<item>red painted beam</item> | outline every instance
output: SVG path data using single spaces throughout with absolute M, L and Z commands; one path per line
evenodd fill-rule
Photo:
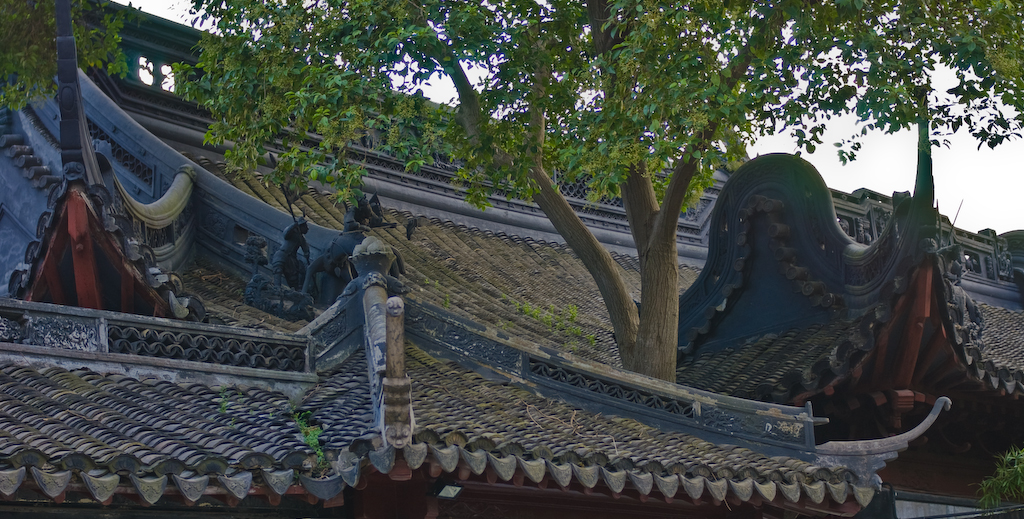
M 98 282 L 98 272 L 89 229 L 89 209 L 82 193 L 77 189 L 70 189 L 66 199 L 68 226 L 68 234 L 71 241 L 74 278 L 79 307 L 102 310 L 102 302 Z
M 933 304 L 932 297 L 934 266 L 928 262 L 918 269 L 913 288 L 914 294 L 914 303 L 911 308 L 904 331 L 904 340 L 897 359 L 896 368 L 896 375 L 893 382 L 893 387 L 897 389 L 909 388 L 916 370 L 919 354 L 921 350 L 924 327 L 930 316 Z

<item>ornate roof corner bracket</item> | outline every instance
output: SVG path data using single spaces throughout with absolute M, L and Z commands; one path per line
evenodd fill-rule
M 828 466 L 844 466 L 850 468 L 858 478 L 858 483 L 862 485 L 870 485 L 880 489 L 881 481 L 876 472 L 885 466 L 887 461 L 897 458 L 897 453 L 907 448 L 910 442 L 922 436 L 936 420 L 942 410 L 950 410 L 952 403 L 950 399 L 944 396 L 937 399 L 927 417 L 918 425 L 909 431 L 890 437 L 872 440 L 844 441 L 831 441 L 816 447 L 817 465 Z
M 406 372 L 404 355 L 405 345 L 404 322 L 404 303 L 400 297 L 390 297 L 387 301 L 386 331 L 387 335 L 386 375 L 383 381 L 383 437 L 388 444 L 398 448 L 403 448 L 411 442 L 415 423 L 412 406 L 411 381 Z
M 399 297 L 389 297 L 389 287 L 394 288 L 393 281 L 387 274 L 396 257 L 393 251 L 377 237 L 367 237 L 355 250 L 352 260 L 360 276 L 352 281 L 345 293 L 357 288 L 363 292 L 362 299 L 364 319 L 364 341 L 376 427 L 389 445 L 400 448 L 408 444 L 412 438 L 411 383 L 405 372 L 404 351 L 404 304 Z

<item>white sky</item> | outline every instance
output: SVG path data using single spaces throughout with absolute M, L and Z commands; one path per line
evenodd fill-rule
M 999 233 L 1024 228 L 1024 141 L 1016 140 L 991 150 L 986 147 L 978 150 L 976 142 L 964 131 L 949 139 L 951 146 L 933 149 L 933 165 L 936 184 L 936 196 L 941 212 L 951 219 L 963 202 L 955 226 L 971 231 L 992 228 Z M 816 167 L 830 187 L 848 192 L 863 187 L 888 195 L 895 191 L 912 191 L 916 167 L 916 134 L 911 131 L 889 136 L 876 131 L 865 137 L 857 160 L 845 166 L 840 163 L 832 144 L 853 134 L 857 129 L 855 117 L 834 119 L 816 153 L 803 156 Z M 140 0 L 131 3 L 144 11 L 181 23 L 190 24 L 189 0 Z M 752 156 L 767 153 L 797 151 L 795 141 L 786 134 L 760 139 L 749 151 Z M 440 88 L 431 96 L 443 103 L 451 98 L 451 91 Z

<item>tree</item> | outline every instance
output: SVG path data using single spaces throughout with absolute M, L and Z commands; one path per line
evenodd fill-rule
M 0 63 L 0 106 L 17 110 L 34 100 L 56 96 L 55 76 L 57 72 L 55 6 L 54 0 L 0 0 Z M 134 11 L 124 10 L 113 13 L 104 10 L 106 2 L 71 2 L 73 26 L 80 68 L 105 67 L 108 74 L 124 75 L 127 71 L 125 57 L 118 46 L 120 29 Z
M 184 65 L 176 73 L 194 79 L 181 90 L 208 108 L 216 120 L 207 136 L 212 142 L 235 141 L 229 160 L 239 168 L 253 168 L 268 142 L 279 140 L 284 149 L 273 180 L 302 184 L 309 178 L 344 188 L 357 185 L 363 171 L 344 159 L 348 143 L 363 136 L 378 136 L 377 146 L 417 168 L 439 151 L 465 161 L 458 174 L 470 202 L 485 206 L 487 194 L 497 191 L 534 199 L 592 274 L 607 306 L 625 368 L 672 381 L 676 362 L 678 306 L 676 227 L 681 212 L 711 181 L 711 172 L 724 162 L 744 157 L 746 144 L 759 135 L 789 129 L 805 149 L 813 152 L 831 116 L 855 111 L 869 128 L 892 132 L 929 120 L 934 138 L 965 125 L 979 140 L 992 146 L 1019 134 L 1024 99 L 1021 8 L 1007 0 L 978 0 L 953 3 L 922 0 L 702 0 L 686 2 L 647 0 L 454 1 L 450 0 L 193 0 L 194 9 L 215 28 L 201 40 L 200 72 Z M 642 282 L 639 311 L 614 262 L 572 210 L 551 179 L 555 171 L 563 182 L 587 182 L 593 197 L 621 196 L 639 256 Z M 453 106 L 433 106 L 420 91 L 435 76 L 450 78 L 458 92 Z M 928 75 L 938 64 L 955 70 L 961 84 L 947 93 L 932 90 Z M 841 156 L 852 159 L 858 147 L 855 138 L 840 145 Z

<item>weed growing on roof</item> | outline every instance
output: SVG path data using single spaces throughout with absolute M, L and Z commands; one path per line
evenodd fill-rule
M 565 332 L 578 337 L 582 337 L 582 329 L 578 326 L 571 326 L 566 323 L 575 323 L 578 317 L 578 306 L 570 304 L 565 307 L 560 311 L 553 305 L 549 305 L 547 313 L 540 307 L 535 307 L 526 301 L 521 303 L 510 298 L 506 294 L 501 293 L 502 300 L 507 301 L 514 306 L 517 312 L 540 321 L 551 330 L 565 331 Z M 595 340 L 590 345 L 594 345 Z
M 218 412 L 221 414 L 226 414 L 229 404 L 230 397 L 228 391 L 228 386 L 223 386 L 219 391 L 220 402 L 219 403 Z
M 292 418 L 299 430 L 305 443 L 313 450 L 317 457 L 317 464 L 316 469 L 322 473 L 325 473 L 329 467 L 319 439 L 323 429 L 318 425 L 311 425 L 309 422 L 312 412 L 308 411 L 297 412 L 297 411 L 292 414 Z
M 578 307 L 573 304 L 569 304 L 564 308 L 562 312 L 562 316 L 569 322 L 575 322 L 578 316 Z
M 593 347 L 596 345 L 596 336 L 595 334 L 591 334 L 587 336 L 588 341 L 590 346 Z
M 450 296 L 447 294 L 445 294 L 444 299 L 442 303 L 443 308 L 447 309 L 449 308 L 451 303 L 450 300 Z

